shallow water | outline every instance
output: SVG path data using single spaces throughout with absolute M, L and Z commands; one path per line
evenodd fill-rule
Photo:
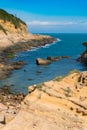
M 43 47 L 35 49 L 35 47 L 33 50 L 26 52 L 22 52 L 16 55 L 17 56 L 13 59 L 10 60 L 14 61 L 23 60 L 27 63 L 26 64 L 23 68 L 19 70 L 15 70 L 11 76 L 5 80 L 3 80 L 1 81 L 1 85 L 11 85 L 13 90 L 17 92 L 22 92 L 27 93 L 27 90 L 28 86 L 39 83 L 50 80 L 56 77 L 57 76 L 64 75 L 68 73 L 70 73 L 68 72 L 74 69 L 77 69 L 81 71 L 86 70 L 87 70 L 86 66 L 85 66 L 80 63 L 76 61 L 76 58 L 80 56 L 80 55 L 85 49 L 85 48 L 82 44 L 82 42 L 87 41 L 87 34 L 64 34 L 60 33 L 62 34 L 47 34 L 60 39 L 59 41 L 50 45 L 47 45 Z M 41 66 L 36 65 L 36 58 L 40 57 L 42 58 L 46 58 L 49 56 L 65 56 L 67 55 L 72 57 L 69 59 L 63 59 L 57 62 L 52 62 L 52 64 L 48 65 Z

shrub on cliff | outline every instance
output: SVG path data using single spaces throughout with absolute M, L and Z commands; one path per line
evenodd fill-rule
M 6 24 L 6 22 L 10 22 L 13 26 L 14 25 L 15 30 L 16 29 L 20 28 L 21 30 L 21 24 L 26 26 L 26 23 L 22 21 L 22 20 L 11 14 L 10 14 L 4 10 L 2 9 L 0 9 L 0 20 L 4 22 L 1 22 L 0 26 L 0 30 L 4 32 L 6 35 L 6 29 L 4 28 L 4 24 Z
M 8 21 L 12 23 L 12 25 L 13 23 L 16 28 L 20 27 L 20 23 L 27 25 L 22 21 L 22 20 L 11 14 L 10 14 L 4 10 L 2 9 L 0 9 L 0 19 L 4 21 L 4 22 Z

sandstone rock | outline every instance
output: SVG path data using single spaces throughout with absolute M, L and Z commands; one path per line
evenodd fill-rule
M 33 92 L 36 88 L 36 85 L 32 86 L 29 86 L 28 91 L 29 93 Z
M 47 65 L 51 63 L 51 61 L 46 59 L 38 58 L 36 60 L 37 65 Z
M 80 86 L 87 86 L 87 71 L 85 71 L 81 73 L 78 80 Z
M 1 124 L 5 125 L 6 123 L 5 116 L 4 115 L 0 115 L 0 124 Z
M 16 117 L 7 124 L 6 125 L 6 126 L 1 128 L 0 130 L 29 130 L 27 129 L 34 130 L 76 130 L 86 130 L 87 128 L 87 87 L 83 86 L 83 88 L 79 90 L 79 92 L 78 93 L 76 88 L 75 88 L 78 82 L 78 79 L 81 73 L 74 72 L 66 77 L 65 77 L 60 81 L 58 81 L 54 80 L 43 83 L 41 89 L 40 88 L 39 90 L 37 85 L 31 86 L 29 88 L 31 93 L 30 93 L 27 95 L 22 103 L 20 112 L 16 115 Z M 65 89 L 66 91 L 68 86 L 70 88 L 72 93 L 70 98 L 65 95 Z
M 0 111 L 6 111 L 8 109 L 7 106 L 1 103 L 0 104 Z

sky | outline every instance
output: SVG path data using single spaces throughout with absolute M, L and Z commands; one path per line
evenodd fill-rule
M 43 1 L 39 0 L 0 0 L 0 8 L 1 8 L 9 12 L 10 13 L 15 15 L 20 18 L 24 21 L 25 21 L 28 26 L 30 32 L 35 33 L 87 33 L 87 0 L 41 0 Z

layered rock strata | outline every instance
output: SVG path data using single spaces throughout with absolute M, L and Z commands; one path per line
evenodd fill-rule
M 17 114 L 15 118 L 0 129 L 1 130 L 45 130 L 86 130 L 87 128 L 87 85 L 85 84 L 86 80 L 87 79 L 84 79 L 84 83 L 82 84 L 82 79 L 84 78 L 84 75 L 87 76 L 87 72 L 83 73 L 85 74 L 78 72 L 74 72 L 63 78 L 55 78 L 54 80 L 47 82 L 42 83 L 44 84 L 40 84 L 32 86 L 29 87 L 29 93 L 26 97 L 22 103 L 20 112 Z M 81 88 L 81 83 L 82 85 L 82 87 Z

